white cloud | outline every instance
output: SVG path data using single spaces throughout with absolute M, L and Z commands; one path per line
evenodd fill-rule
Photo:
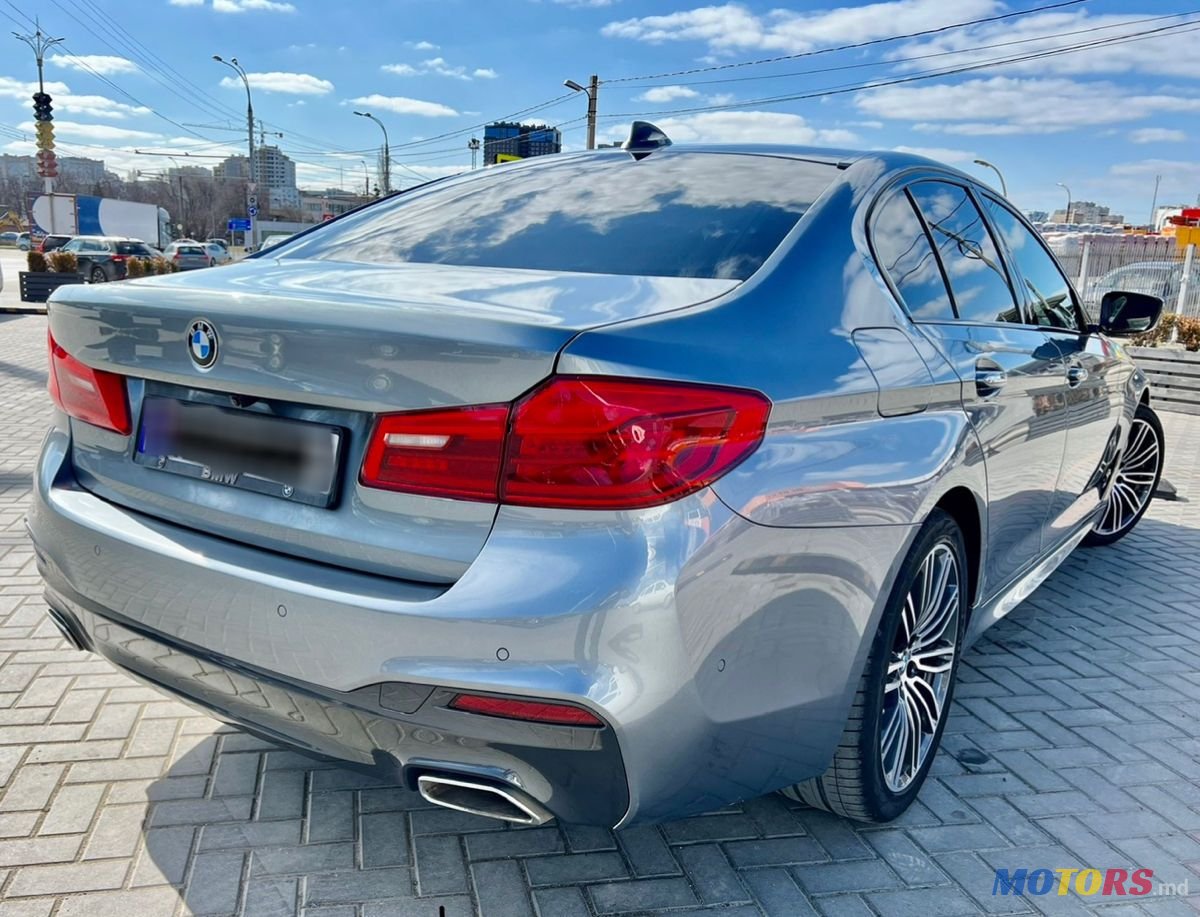
M 380 109 L 402 114 L 426 117 L 454 117 L 459 114 L 456 110 L 443 104 L 400 96 L 386 96 L 378 93 L 348 100 L 356 106 Z
M 252 88 L 270 92 L 304 95 L 325 95 L 335 88 L 332 82 L 309 74 L 285 72 L 264 72 L 258 73 L 250 72 L 247 77 Z M 226 88 L 242 89 L 242 83 L 239 77 L 230 76 L 221 79 L 221 85 Z
M 224 13 L 241 13 L 251 11 L 259 11 L 285 13 L 296 13 L 296 7 L 291 3 L 274 0 L 212 0 L 213 11 Z
M 893 57 L 913 57 L 930 53 L 959 52 L 933 66 L 956 66 L 1050 50 L 1068 45 L 1119 37 L 1170 23 L 1133 24 L 1150 13 L 1129 15 L 1093 15 L 1084 9 L 1038 14 L 951 31 L 926 39 L 908 43 L 889 53 Z M 1151 73 L 1195 78 L 1198 74 L 1193 63 L 1195 38 L 1181 31 L 1125 43 L 1094 47 L 1084 51 L 1047 56 L 1004 66 L 1005 73 L 1048 75 L 1111 75 L 1132 72 Z M 931 66 L 930 61 L 912 61 L 898 66 L 905 70 L 924 70 Z M 1045 37 L 1079 30 L 1100 29 L 1094 32 L 1063 38 Z M 1019 45 L 986 48 L 981 46 L 1018 41 Z
M 656 118 L 655 123 L 675 142 L 752 143 L 759 142 L 807 145 L 851 145 L 858 139 L 852 132 L 841 129 L 822 129 L 811 127 L 801 115 L 764 111 L 710 112 L 661 119 Z M 610 139 L 623 139 L 628 136 L 628 124 L 611 129 Z
M 830 44 L 863 41 L 945 25 L 947 17 L 945 0 L 892 0 L 863 6 L 841 7 L 814 13 L 801 13 L 777 8 L 761 15 L 738 3 L 702 7 L 669 14 L 634 18 L 610 23 L 601 30 L 603 35 L 654 43 L 673 41 L 703 41 L 713 50 L 730 53 L 747 49 L 768 50 L 795 53 Z M 959 0 L 954 5 L 954 18 L 965 20 L 985 16 L 1001 8 L 1000 0 Z
M 971 163 L 978 157 L 976 153 L 959 149 L 939 147 L 918 147 L 902 145 L 893 147 L 894 151 L 922 156 L 945 163 Z
M 423 60 L 416 66 L 407 63 L 385 64 L 380 68 L 385 72 L 400 76 L 434 75 L 469 81 L 473 78 L 488 79 L 493 79 L 498 76 L 497 72 L 490 68 L 477 68 L 469 74 L 465 66 L 452 66 L 441 56 Z
M 68 120 L 54 120 L 54 136 L 69 143 L 71 139 L 113 141 L 137 141 L 162 140 L 161 135 L 157 133 L 116 127 L 112 125 L 75 122 Z M 30 121 L 18 125 L 21 131 L 32 132 L 35 127 L 34 122 Z
M 204 6 L 204 0 L 168 0 L 170 5 L 180 7 L 185 7 Z
M 51 64 L 83 72 L 91 72 L 103 75 L 130 73 L 134 73 L 139 70 L 138 66 L 133 62 L 122 57 L 106 55 L 86 55 L 70 56 L 59 54 L 54 54 L 48 59 Z
M 119 120 L 134 116 L 148 115 L 152 112 L 149 108 L 118 102 L 102 96 L 71 93 L 68 84 L 57 81 L 50 81 L 45 83 L 45 90 L 52 95 L 54 112 L 59 115 L 66 113 Z M 0 98 L 8 98 L 28 103 L 32 94 L 38 90 L 38 83 L 0 76 Z
M 554 3 L 575 8 L 603 8 L 611 5 L 617 0 L 552 0 Z
M 667 103 L 679 99 L 697 98 L 700 94 L 695 90 L 682 86 L 672 85 L 651 88 L 635 98 L 635 100 L 653 103 Z
M 1191 96 L 1178 92 L 1136 93 L 1129 88 L 1106 82 L 1081 82 L 1063 78 L 1037 79 L 995 77 L 952 84 L 889 86 L 860 94 L 854 103 L 861 112 L 884 119 L 914 121 L 916 130 L 938 131 L 953 135 L 986 136 L 1057 133 L 1080 128 L 1102 126 L 1141 119 L 1161 113 L 1200 113 L 1200 96 Z
M 1162 128 L 1142 128 L 1130 133 L 1129 138 L 1133 143 L 1144 144 L 1167 142 L 1185 142 L 1189 136 L 1182 130 Z
M 421 40 L 416 42 L 405 42 L 407 46 L 419 51 L 426 51 L 439 50 L 440 46 L 434 43 L 425 40 Z

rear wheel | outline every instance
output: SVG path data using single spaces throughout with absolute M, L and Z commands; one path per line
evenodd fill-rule
M 1161 423 L 1153 410 L 1148 405 L 1140 404 L 1135 413 L 1128 436 L 1126 448 L 1118 460 L 1111 492 L 1104 515 L 1084 540 L 1084 544 L 1096 546 L 1110 544 L 1122 538 L 1135 527 L 1147 510 L 1161 477 L 1165 450 L 1165 439 Z
M 861 821 L 884 822 L 901 815 L 916 797 L 937 751 L 949 711 L 967 613 L 967 570 L 964 540 L 960 528 L 950 515 L 937 508 L 925 523 L 905 560 L 889 598 L 862 677 L 846 727 L 829 770 L 823 775 L 783 790 L 783 794 L 813 806 Z
M 102 283 L 107 281 L 107 276 L 103 268 L 99 266 L 94 266 L 90 273 L 90 281 L 93 283 Z

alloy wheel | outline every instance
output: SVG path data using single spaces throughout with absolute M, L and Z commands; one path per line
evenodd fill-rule
M 948 695 L 959 641 L 960 591 L 960 571 L 956 554 L 948 543 L 943 541 L 934 545 L 923 561 L 905 599 L 900 621 L 889 657 L 884 687 L 880 734 L 881 760 L 885 785 L 893 793 L 902 793 L 920 772 L 933 747 Z
M 1134 525 L 1151 498 L 1159 473 L 1162 456 L 1158 438 L 1151 424 L 1140 418 L 1134 418 L 1129 435 L 1129 445 L 1119 460 L 1107 508 L 1103 517 L 1095 528 L 1096 533 L 1103 535 L 1114 535 Z

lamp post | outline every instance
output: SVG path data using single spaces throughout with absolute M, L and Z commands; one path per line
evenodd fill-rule
M 477 169 L 477 157 L 478 153 L 481 148 L 481 143 L 478 138 L 472 137 L 469 141 L 467 146 L 471 153 L 471 166 L 472 170 Z
M 999 180 L 1002 193 L 1004 197 L 1007 197 L 1007 192 L 1006 183 L 1003 175 L 997 166 L 983 159 L 975 159 L 974 162 L 979 166 L 990 169 L 995 172 Z
M 50 197 L 49 232 L 56 232 L 55 222 L 54 179 L 57 175 L 57 164 L 54 152 L 51 97 L 44 92 L 44 59 L 46 50 L 66 40 L 62 38 L 51 38 L 40 31 L 40 24 L 35 24 L 35 33 L 29 36 L 14 31 L 13 36 L 28 45 L 35 54 L 39 86 L 38 93 L 33 97 L 38 139 L 37 143 L 39 172 L 44 180 L 43 191 Z
M 382 174 L 383 192 L 386 196 L 390 191 L 390 150 L 386 128 L 382 121 L 369 112 L 354 111 L 353 114 L 362 117 L 368 118 L 377 124 L 380 128 L 383 134 L 383 155 Z
M 229 67 L 239 76 L 244 85 L 247 97 L 247 112 L 249 180 L 248 190 L 250 195 L 256 195 L 257 189 L 257 171 L 255 159 L 254 140 L 254 118 L 250 85 L 246 71 L 236 58 L 225 60 L 219 55 L 213 55 L 211 59 Z M 257 220 L 255 215 L 251 215 L 250 247 L 257 248 Z
M 180 222 L 183 223 L 185 236 L 188 228 L 188 222 L 186 212 L 186 206 L 183 177 L 182 169 L 174 156 L 166 157 L 174 164 L 177 175 L 178 187 L 178 197 L 180 212 Z
M 364 198 L 370 198 L 370 183 L 368 166 L 365 160 L 359 160 L 364 170 Z
M 570 79 L 564 81 L 564 86 L 576 92 L 586 92 L 588 99 L 587 126 L 587 150 L 595 150 L 597 111 L 597 102 L 599 83 L 599 77 L 593 74 L 590 78 L 588 86 L 585 87 Z
M 1064 182 L 1057 182 L 1056 184 L 1064 189 L 1067 195 L 1066 223 L 1073 224 L 1071 209 L 1072 211 L 1072 194 L 1070 189 Z

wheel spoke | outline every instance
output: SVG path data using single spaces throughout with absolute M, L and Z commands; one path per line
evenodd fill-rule
M 911 659 L 917 670 L 922 673 L 932 675 L 947 672 L 952 668 L 956 652 L 954 646 L 949 646 L 929 648 L 913 653 Z
M 921 732 L 919 724 L 919 717 L 911 698 L 907 698 L 904 707 L 908 723 L 907 746 L 906 758 L 908 766 L 906 776 L 910 781 L 920 768 L 921 760 Z
M 922 679 L 915 678 L 907 682 L 906 688 L 912 704 L 924 731 L 931 735 L 935 731 L 941 716 L 940 704 L 932 685 Z

